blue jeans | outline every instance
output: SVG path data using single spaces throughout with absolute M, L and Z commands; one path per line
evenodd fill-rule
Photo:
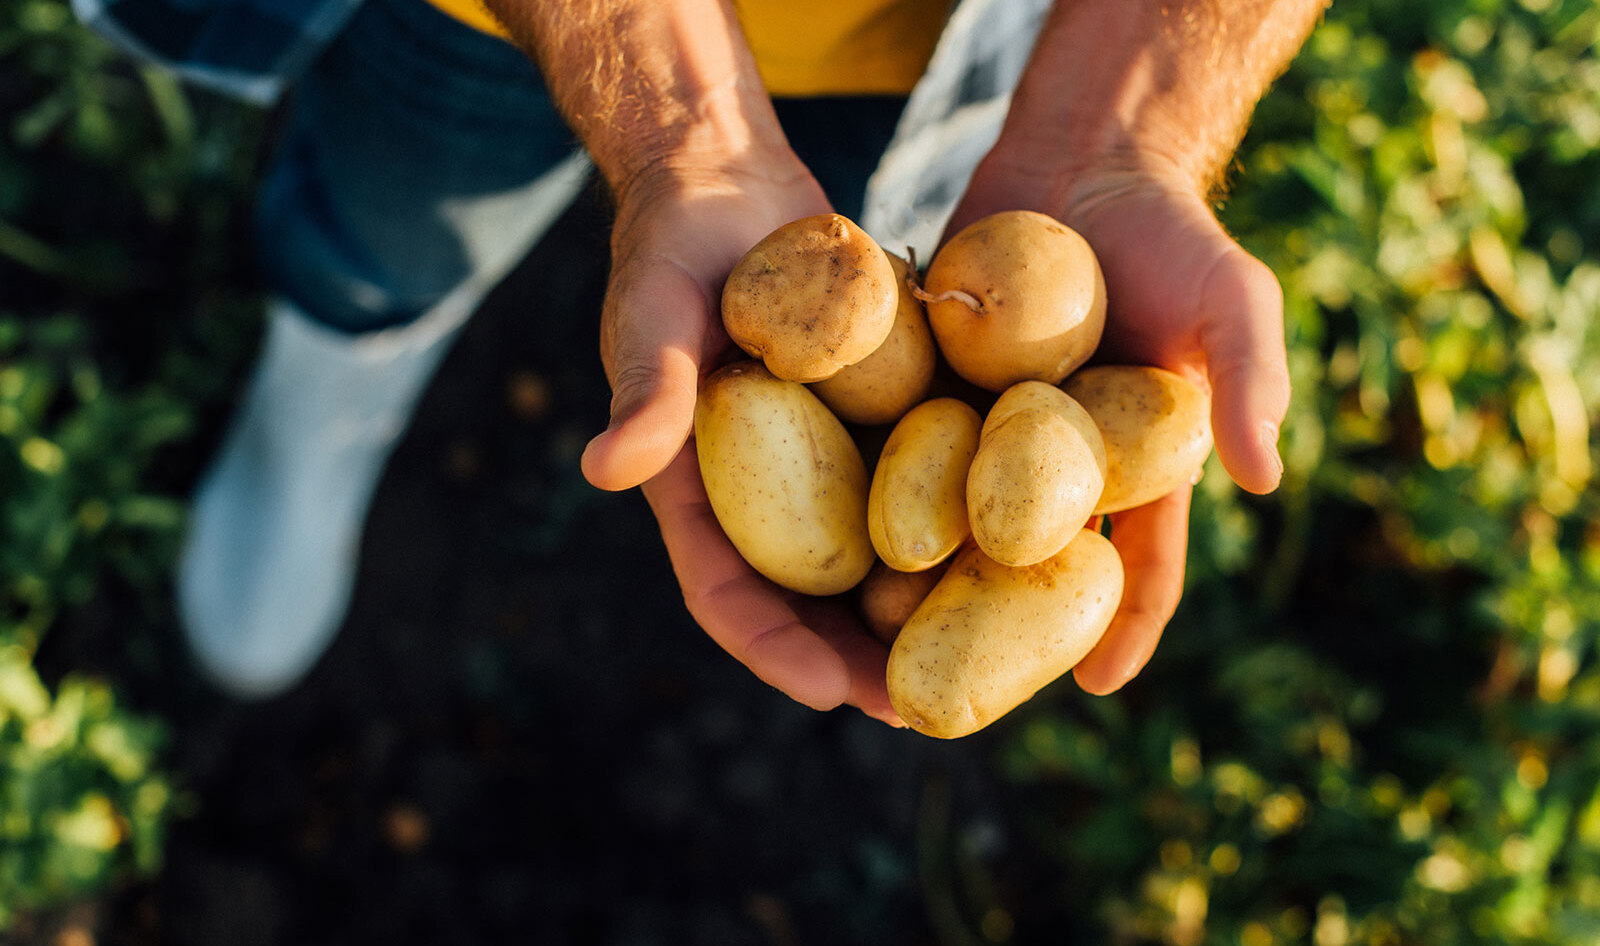
M 520 222 L 535 196 L 534 182 L 580 147 L 552 105 L 537 71 L 516 47 L 463 25 L 422 0 L 368 0 L 297 87 L 290 104 L 284 136 L 263 180 L 256 211 L 257 254 L 267 286 L 324 324 L 354 333 L 409 323 L 470 276 L 509 269 L 541 235 Z M 866 181 L 891 134 L 904 99 L 864 97 L 778 102 L 776 107 L 795 148 L 817 176 L 841 213 L 858 215 Z

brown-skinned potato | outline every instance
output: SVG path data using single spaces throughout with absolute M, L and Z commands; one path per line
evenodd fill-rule
M 864 577 L 875 560 L 866 525 L 867 478 L 861 455 L 840 422 L 801 384 L 776 378 L 757 362 L 741 362 L 720 369 L 702 381 L 694 419 L 696 451 L 708 499 L 725 533 L 744 559 L 764 576 L 783 587 L 810 595 L 834 595 L 850 589 Z
M 896 275 L 898 301 L 893 326 L 883 344 L 861 361 L 843 368 L 831 377 L 811 385 L 812 390 L 841 420 L 860 425 L 893 424 L 925 399 L 932 383 L 937 359 L 936 349 L 923 306 L 912 293 L 908 284 L 909 266 L 897 256 L 886 254 Z
M 967 504 L 973 537 L 986 554 L 1005 565 L 1024 566 L 1043 561 L 1056 553 L 1084 526 L 1101 494 L 1105 482 L 1106 452 L 1097 428 L 1087 412 L 1059 388 L 1042 382 L 1025 381 L 1011 387 L 997 400 L 983 424 L 980 441 L 967 477 Z
M 894 324 L 899 292 L 892 265 L 878 244 L 856 224 L 837 214 L 822 214 L 796 220 L 769 234 L 742 257 L 727 277 L 721 297 L 721 315 L 730 338 L 753 357 L 762 360 L 773 375 L 786 380 L 811 383 L 831 377 L 841 369 L 865 359 L 881 346 Z
M 1002 391 L 1023 379 L 1057 383 L 1089 358 L 1098 344 L 1105 322 L 1106 300 L 1104 279 L 1094 252 L 1079 234 L 1053 218 L 1029 211 L 1009 211 L 988 216 L 964 228 L 939 250 L 928 270 L 924 286 L 930 324 L 941 351 L 958 375 L 987 390 Z
M 908 412 L 890 434 L 874 471 L 868 502 L 868 531 L 880 559 L 898 571 L 913 572 L 928 569 L 949 557 L 971 535 L 967 503 L 967 478 L 979 441 L 980 418 L 975 410 L 959 400 L 944 398 L 927 401 Z
M 1060 552 L 1043 562 L 1018 569 L 998 564 L 973 545 L 964 548 L 898 633 L 890 653 L 886 679 L 892 704 L 902 719 L 916 731 L 940 738 L 958 738 L 988 725 L 1073 668 L 1094 646 L 1108 627 L 1122 596 L 1124 578 L 1121 560 L 1111 542 L 1095 532 L 1082 529 Z
M 901 628 L 943 575 L 945 569 L 937 567 L 917 572 L 904 572 L 895 570 L 880 560 L 873 567 L 859 587 L 862 615 L 873 634 L 886 645 L 892 645 Z
M 1147 366 L 1108 366 L 1086 368 L 1067 379 L 1062 388 L 1083 406 L 1093 419 L 1105 444 L 1107 463 L 1104 489 L 1094 513 L 1107 514 L 1144 505 L 1194 481 L 1212 448 L 1209 398 L 1198 385 L 1173 372 Z

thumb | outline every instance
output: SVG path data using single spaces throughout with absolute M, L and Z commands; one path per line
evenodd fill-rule
M 622 491 L 647 481 L 668 466 L 691 433 L 702 355 L 708 348 L 708 326 L 714 325 L 705 292 L 681 267 L 657 258 L 614 272 L 603 315 L 602 355 L 613 392 L 608 428 L 589 443 L 580 461 L 584 475 L 596 488 Z
M 1282 289 L 1270 268 L 1235 245 L 1218 260 L 1205 281 L 1201 296 L 1205 320 L 1201 340 L 1206 353 L 1207 371 L 1213 390 L 1212 425 L 1219 456 L 1233 480 L 1249 492 L 1266 493 L 1276 488 L 1284 470 L 1277 446 L 1279 428 L 1289 405 L 1290 387 L 1284 342 Z

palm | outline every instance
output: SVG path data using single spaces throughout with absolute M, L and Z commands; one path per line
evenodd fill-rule
M 1110 306 L 1101 360 L 1157 365 L 1183 372 L 1213 389 L 1217 399 L 1212 418 L 1222 456 L 1230 472 L 1248 489 L 1264 491 L 1275 485 L 1278 471 L 1259 467 L 1262 429 L 1249 426 L 1282 405 L 1261 403 L 1287 395 L 1286 378 L 1253 376 L 1283 362 L 1281 292 L 1272 272 L 1231 241 L 1202 202 L 1185 194 L 1138 193 L 1096 204 L 1069 219 L 1096 248 L 1106 275 Z
M 613 388 L 612 425 L 585 451 L 584 472 L 596 485 L 616 490 L 643 483 L 691 613 L 716 642 L 765 681 L 806 705 L 824 709 L 847 703 L 888 722 L 897 722 L 884 685 L 887 652 L 843 607 L 778 589 L 746 564 L 724 534 L 707 501 L 690 433 L 699 375 L 736 354 L 722 329 L 717 298 L 727 273 L 750 246 L 785 222 L 829 209 L 820 191 L 807 175 L 785 181 L 699 181 L 665 190 L 621 211 L 613 237 L 613 269 L 602 319 L 602 357 Z
M 1163 187 L 1150 179 L 1120 186 L 1066 208 L 1049 193 L 991 178 L 977 182 L 953 217 L 952 228 L 992 211 L 1017 207 L 1051 212 L 1079 231 L 1095 249 L 1107 280 L 1108 316 L 1097 361 L 1155 365 L 1182 373 L 1212 392 L 1212 427 L 1223 466 L 1242 487 L 1259 493 L 1273 489 L 1281 473 L 1276 460 L 1277 425 L 1287 405 L 1288 384 L 1283 351 L 1281 293 L 1273 273 L 1229 239 L 1203 201 L 1191 192 Z M 1112 538 L 1123 560 L 1127 580 L 1122 603 L 1102 642 L 1073 672 L 1082 687 L 1098 694 L 1113 691 L 1135 676 L 1151 656 L 1182 594 L 1190 489 L 1184 488 L 1145 506 L 1112 516 Z

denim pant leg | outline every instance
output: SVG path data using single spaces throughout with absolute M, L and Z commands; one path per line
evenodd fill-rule
M 490 285 L 526 252 L 546 214 L 531 212 L 550 200 L 539 179 L 575 154 L 577 143 L 550 101 L 537 71 L 517 48 L 455 21 L 423 0 L 369 0 L 298 86 L 283 141 L 265 178 L 256 213 L 258 254 L 268 286 L 320 322 L 353 333 L 409 323 L 470 277 Z M 858 216 L 865 184 L 892 133 L 904 99 L 884 97 L 840 97 L 812 100 L 778 100 L 776 109 L 793 146 L 817 176 L 842 214 Z
M 316 320 L 349 333 L 407 324 L 469 278 L 479 278 L 485 290 L 523 256 L 551 213 L 532 212 L 553 197 L 539 186 L 541 177 L 577 153 L 576 141 L 556 112 L 535 69 L 517 48 L 459 23 L 422 0 L 369 0 L 301 82 L 293 97 L 284 139 L 265 177 L 256 212 L 257 250 L 267 285 Z

